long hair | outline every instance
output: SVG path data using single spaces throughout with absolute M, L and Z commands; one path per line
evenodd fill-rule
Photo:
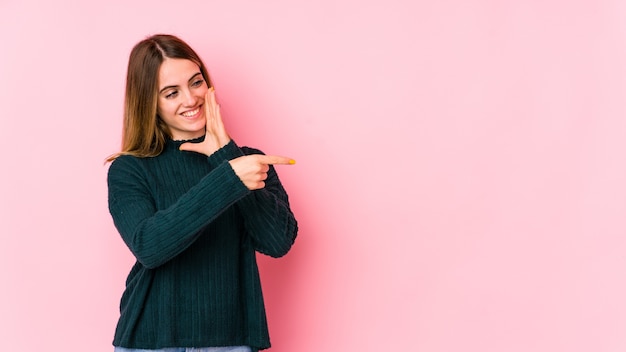
M 164 149 L 166 138 L 171 136 L 168 126 L 158 115 L 157 111 L 158 93 L 158 76 L 161 65 L 166 58 L 177 59 L 187 59 L 197 64 L 208 86 L 212 86 L 206 67 L 195 51 L 185 42 L 173 35 L 159 34 L 149 37 L 136 44 L 130 53 L 127 74 L 124 109 L 124 116 L 121 151 L 107 158 L 108 163 L 121 155 L 132 155 L 138 157 L 151 157 L 159 155 Z

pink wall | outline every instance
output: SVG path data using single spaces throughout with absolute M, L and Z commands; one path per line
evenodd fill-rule
M 107 212 L 104 158 L 119 147 L 125 64 L 132 45 L 150 33 L 171 32 L 189 41 L 206 61 L 215 80 L 230 130 L 238 142 L 296 158 L 297 166 L 279 168 L 302 230 L 292 253 L 280 260 L 261 259 L 274 351 L 426 351 L 431 352 L 626 351 L 626 87 L 626 5 L 619 1 L 534 1 L 458 0 L 352 1 L 348 0 L 290 1 L 104 1 L 100 2 L 0 0 L 0 141 L 2 177 L 0 184 L 0 342 L 4 351 L 113 351 L 110 346 L 121 290 L 132 259 L 115 230 Z

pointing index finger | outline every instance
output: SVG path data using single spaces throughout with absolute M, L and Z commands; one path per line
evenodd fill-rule
M 287 165 L 291 165 L 297 163 L 294 159 L 286 157 L 281 156 L 269 155 L 259 155 L 259 161 L 264 164 L 273 165 L 278 164 Z

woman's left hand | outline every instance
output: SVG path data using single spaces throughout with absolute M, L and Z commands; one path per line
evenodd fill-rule
M 214 87 L 210 87 L 206 93 L 204 103 L 206 123 L 206 133 L 204 141 L 197 143 L 188 142 L 184 143 L 180 146 L 180 150 L 197 152 L 209 156 L 230 142 L 230 138 L 226 130 L 221 116 L 220 107 L 216 100 Z

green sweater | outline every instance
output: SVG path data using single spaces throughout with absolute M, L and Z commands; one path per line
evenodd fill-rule
M 163 152 L 156 157 L 142 158 L 121 155 L 111 165 L 108 173 L 109 209 L 117 229 L 137 260 L 129 273 L 120 305 L 120 317 L 112 344 L 128 348 L 154 349 L 169 347 L 209 347 L 247 345 L 255 349 L 267 349 L 270 344 L 255 251 L 274 257 L 284 256 L 293 244 L 297 231 L 297 223 L 290 209 L 287 195 L 271 166 L 264 189 L 249 191 L 234 172 L 227 161 L 243 155 L 262 153 L 257 150 L 238 146 L 232 141 L 209 157 L 197 153 L 180 151 L 179 146 L 184 142 L 169 140 Z

